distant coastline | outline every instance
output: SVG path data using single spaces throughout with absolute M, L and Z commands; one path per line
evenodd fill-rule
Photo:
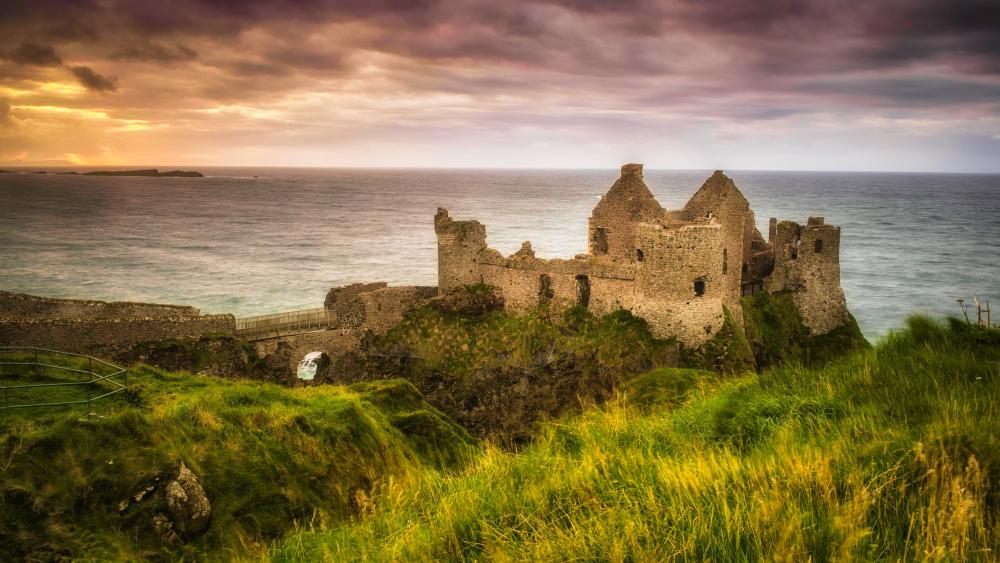
M 106 170 L 86 172 L 66 171 L 46 171 L 42 170 L 17 172 L 5 170 L 0 170 L 0 173 L 19 173 L 42 174 L 74 175 L 95 176 L 118 176 L 141 177 L 204 177 L 204 174 L 198 171 L 174 170 L 161 172 L 157 169 L 141 169 L 137 170 Z

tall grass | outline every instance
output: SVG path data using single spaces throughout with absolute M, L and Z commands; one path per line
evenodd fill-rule
M 957 323 L 949 326 L 915 316 L 906 330 L 871 348 L 819 369 L 790 365 L 734 379 L 691 370 L 658 369 L 625 386 L 618 400 L 560 423 L 547 423 L 532 445 L 517 454 L 488 446 L 477 460 L 458 474 L 427 473 L 410 483 L 387 483 L 370 496 L 370 511 L 350 525 L 303 530 L 289 537 L 270 555 L 276 560 L 535 560 L 690 561 L 997 560 L 1000 536 L 997 519 L 1000 498 L 1000 334 Z

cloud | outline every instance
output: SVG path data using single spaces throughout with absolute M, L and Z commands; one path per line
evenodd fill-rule
M 29 42 L 22 42 L 17 48 L 9 52 L 7 57 L 15 63 L 23 65 L 44 66 L 57 66 L 62 64 L 62 60 L 53 47 L 49 45 L 45 45 Z
M 195 60 L 198 56 L 197 52 L 181 43 L 176 43 L 169 45 L 153 42 L 138 42 L 119 48 L 110 54 L 110 59 L 132 62 L 150 62 L 169 65 L 173 63 L 190 61 Z
M 93 109 L 157 124 L 157 143 L 175 134 L 174 146 L 189 146 L 192 137 L 270 143 L 307 139 L 317 153 L 332 128 L 361 143 L 409 123 L 412 142 L 420 131 L 458 140 L 515 138 L 527 131 L 597 144 L 627 143 L 625 132 L 641 130 L 643 143 L 667 129 L 694 146 L 715 140 L 720 129 L 749 139 L 760 132 L 829 129 L 876 122 L 880 128 L 957 119 L 956 135 L 964 132 L 990 144 L 1000 115 L 1000 9 L 996 0 L 716 0 L 535 0 L 176 0 L 169 6 L 141 0 L 6 0 L 0 32 L 0 92 L 7 88 L 13 103 Z M 54 84 L 67 80 L 66 67 L 87 90 L 58 88 Z M 114 76 L 127 77 L 128 87 L 95 103 L 98 94 L 117 91 Z M 247 108 L 239 121 L 217 108 Z
M 96 92 L 103 93 L 114 92 L 118 89 L 117 78 L 103 76 L 94 71 L 90 67 L 84 66 L 71 67 L 72 72 L 83 86 L 88 89 Z
M 11 105 L 7 99 L 0 98 L 0 125 L 6 124 L 10 118 Z

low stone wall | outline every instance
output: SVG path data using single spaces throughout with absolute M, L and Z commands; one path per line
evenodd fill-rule
M 136 343 L 174 338 L 193 338 L 208 333 L 232 334 L 235 328 L 235 319 L 231 314 L 221 315 L 157 317 L 130 317 L 124 318 L 5 320 L 0 322 L 0 346 L 31 346 L 106 357 L 112 357 L 127 350 Z
M 0 291 L 0 320 L 75 319 L 105 319 L 143 317 L 193 317 L 201 315 L 197 308 L 188 306 L 126 302 L 107 302 L 92 300 L 60 299 Z

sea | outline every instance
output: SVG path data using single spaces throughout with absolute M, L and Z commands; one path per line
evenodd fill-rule
M 486 225 L 489 245 L 508 255 L 529 239 L 539 257 L 570 257 L 587 251 L 587 219 L 593 206 L 618 177 L 618 169 L 553 170 L 238 168 L 200 168 L 205 178 L 108 177 L 18 173 L 0 175 L 0 289 L 44 296 L 194 305 L 207 313 L 233 313 L 240 317 L 321 306 L 328 288 L 355 282 L 386 281 L 392 284 L 436 285 L 436 243 L 432 219 L 438 206 L 447 208 L 454 219 L 477 219 Z M 751 203 L 759 228 L 766 238 L 770 216 L 804 223 L 809 216 L 824 216 L 827 223 L 841 226 L 842 281 L 848 304 L 866 336 L 873 341 L 900 327 L 908 315 L 963 316 L 960 300 L 991 303 L 993 322 L 1000 323 L 1000 175 L 759 171 L 726 170 Z M 712 172 L 707 170 L 645 170 L 645 181 L 665 208 L 680 208 Z

